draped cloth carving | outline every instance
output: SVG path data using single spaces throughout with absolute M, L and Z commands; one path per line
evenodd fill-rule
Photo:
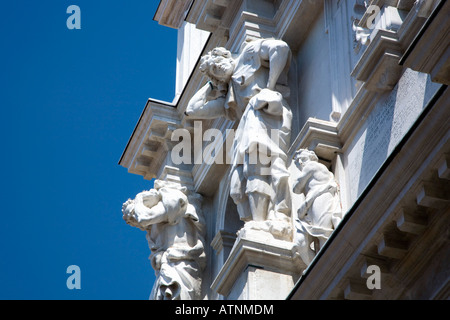
M 271 232 L 278 237 L 291 238 L 290 202 L 288 181 L 289 175 L 286 165 L 286 154 L 290 141 L 292 114 L 286 100 L 289 95 L 287 84 L 287 73 L 290 64 L 291 52 L 287 44 L 281 40 L 269 39 L 260 39 L 243 43 L 240 54 L 233 54 L 224 48 L 215 48 L 202 58 L 200 68 L 210 79 L 191 99 L 185 112 L 188 117 L 195 119 L 207 119 L 225 117 L 239 122 L 231 152 L 230 194 L 236 205 L 241 219 L 249 226 Z
M 130 225 L 148 232 L 146 236 L 151 251 L 150 258 L 151 264 L 155 271 L 157 277 L 150 296 L 150 300 L 194 300 L 201 299 L 201 285 L 202 273 L 205 267 L 205 252 L 204 248 L 205 222 L 201 209 L 201 196 L 173 183 L 156 180 L 153 189 L 139 193 L 134 200 L 130 199 L 123 204 L 122 212 L 124 220 Z

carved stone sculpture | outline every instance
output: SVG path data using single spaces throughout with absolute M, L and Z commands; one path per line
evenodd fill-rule
M 233 120 L 239 120 L 231 153 L 230 194 L 236 204 L 241 220 L 249 222 L 283 221 L 286 226 L 290 226 L 290 203 L 288 181 L 289 174 L 286 168 L 286 154 L 289 144 L 292 115 L 291 111 L 285 99 L 289 93 L 286 83 L 291 54 L 288 46 L 284 41 L 262 39 L 244 43 L 240 54 L 234 55 L 224 48 L 217 48 L 202 57 L 200 68 L 211 80 L 195 94 L 190 101 L 185 112 L 191 118 L 209 119 L 223 116 Z M 261 223 L 262 227 L 279 234 L 289 234 L 285 227 L 276 227 L 272 224 L 266 228 L 267 224 Z
M 371 31 L 372 30 L 358 26 L 357 23 L 358 20 L 354 20 L 352 26 L 352 28 L 355 33 L 355 38 L 356 42 L 360 42 L 363 45 L 368 45 L 370 41 L 370 37 Z
M 328 170 L 326 166 L 318 162 L 318 159 L 315 153 L 306 149 L 300 149 L 296 154 L 294 159 L 296 166 L 300 172 L 297 181 L 293 187 L 293 191 L 301 195 L 301 202 L 297 213 L 298 217 L 294 220 L 295 228 L 294 242 L 296 242 L 298 252 L 305 263 L 309 264 L 312 260 L 314 256 L 314 252 L 319 250 L 340 222 L 342 218 L 342 212 L 338 186 L 335 180 L 333 173 Z M 314 246 L 314 251 L 311 248 L 312 243 Z
M 205 222 L 200 208 L 201 204 L 201 196 L 197 194 L 188 192 L 186 188 L 167 182 L 156 180 L 153 189 L 139 193 L 134 200 L 128 200 L 123 205 L 122 211 L 124 220 L 130 225 L 138 228 L 147 232 L 147 239 L 151 251 L 150 260 L 157 277 L 150 298 L 152 300 L 194 300 L 201 299 L 201 280 L 202 272 L 205 266 L 204 238 L 205 228 Z

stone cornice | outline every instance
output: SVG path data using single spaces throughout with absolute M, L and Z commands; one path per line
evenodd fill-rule
M 296 151 L 302 148 L 306 148 L 315 152 L 319 158 L 328 162 L 331 162 L 334 157 L 336 152 L 339 152 L 342 147 L 342 145 L 337 128 L 336 123 L 312 118 L 309 118 L 297 136 L 292 143 L 288 153 L 288 159 L 292 159 Z
M 371 36 L 370 44 L 353 70 L 352 75 L 358 80 L 365 82 L 364 86 L 369 90 L 381 92 L 391 90 L 397 83 L 401 75 L 402 68 L 398 63 L 402 53 L 397 34 L 396 32 L 386 30 L 376 29 Z
M 224 34 L 228 39 L 226 47 L 233 51 L 237 51 L 244 40 L 248 38 L 267 38 L 271 37 L 283 39 L 290 44 L 292 49 L 296 50 L 309 32 L 309 26 L 323 7 L 323 1 L 316 1 L 302 0 L 298 1 L 290 0 L 273 1 L 263 0 L 256 1 L 244 0 L 196 0 L 192 5 L 185 20 L 194 24 L 200 29 L 215 33 L 220 32 Z
M 188 81 L 183 89 L 182 93 L 174 102 L 170 103 L 153 99 L 148 100 L 135 128 L 119 161 L 119 165 L 127 168 L 130 173 L 141 175 L 146 179 L 159 178 L 164 174 L 166 166 L 172 167 L 168 150 L 169 151 L 173 145 L 171 138 L 172 131 L 181 127 L 193 132 L 193 121 L 185 118 L 184 111 L 191 96 L 195 93 L 199 86 L 203 85 L 206 81 L 203 75 L 198 71 L 198 62 L 192 72 Z M 223 43 L 218 43 L 222 37 L 210 37 L 203 50 L 202 54 Z M 191 174 L 192 170 L 192 165 L 185 165 L 179 169 L 186 170 Z
M 180 28 L 184 21 L 186 15 L 193 1 L 194 0 L 161 0 L 153 19 L 159 22 L 159 24 L 176 29 Z
M 450 2 L 440 1 L 415 38 L 410 44 L 400 62 L 404 67 L 408 67 L 416 71 L 422 72 L 431 74 L 432 81 L 450 85 L 450 42 L 448 34 L 450 33 L 450 25 L 448 22 L 448 17 L 450 13 Z M 417 14 L 420 14 L 420 8 L 417 8 Z
M 151 179 L 157 177 L 161 165 L 164 161 L 169 148 L 167 144 L 170 140 L 171 135 L 174 130 L 181 127 L 181 122 L 179 118 L 177 110 L 173 105 L 157 100 L 149 99 L 133 132 L 119 162 L 119 164 L 127 168 L 130 173 L 142 175 L 146 179 Z
M 267 271 L 272 271 L 293 276 L 295 279 L 299 276 L 306 266 L 299 257 L 294 252 L 293 242 L 288 242 L 271 238 L 266 232 L 256 231 L 246 231 L 247 233 L 239 235 L 228 258 L 216 277 L 211 286 L 214 291 L 224 296 L 228 296 L 233 286 L 239 277 L 245 270 L 249 266 L 263 269 Z

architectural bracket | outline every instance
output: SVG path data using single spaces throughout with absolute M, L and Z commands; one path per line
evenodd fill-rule
M 211 288 L 218 293 L 223 295 L 230 299 L 236 299 L 240 297 L 247 299 L 278 299 L 287 295 L 292 288 L 306 266 L 298 255 L 294 253 L 294 243 L 275 239 L 267 232 L 256 230 L 246 230 L 242 229 L 246 232 L 240 232 L 228 258 L 212 284 Z M 265 281 L 260 280 L 265 277 L 279 277 L 278 282 L 271 281 L 272 284 L 279 283 L 279 286 L 270 290 L 258 286 L 264 285 Z M 256 273 L 260 279 L 252 284 L 252 274 Z
M 315 152 L 319 159 L 331 162 L 337 152 L 341 149 L 342 145 L 337 128 L 336 123 L 313 118 L 309 118 L 293 142 L 288 152 L 288 159 L 292 159 L 295 152 L 303 147 Z
M 358 80 L 365 82 L 364 87 L 369 91 L 384 92 L 382 91 L 392 90 L 397 83 L 401 76 L 402 68 L 398 63 L 402 55 L 401 48 L 399 44 L 397 33 L 392 31 L 377 29 L 372 36 L 371 41 L 369 45 L 361 58 L 358 62 L 351 74 L 353 76 Z
M 119 164 L 127 168 L 130 173 L 141 175 L 148 180 L 158 177 L 163 163 L 166 163 L 166 157 L 172 146 L 171 136 L 173 131 L 181 127 L 181 122 L 178 115 L 177 109 L 170 105 L 156 100 L 149 99 L 144 110 L 121 158 Z

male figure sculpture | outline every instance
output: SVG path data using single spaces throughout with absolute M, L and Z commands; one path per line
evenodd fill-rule
M 294 192 L 302 195 L 302 202 L 298 210 L 298 217 L 295 221 L 296 232 L 293 240 L 297 243 L 299 253 L 306 264 L 309 264 L 314 256 L 310 246 L 313 241 L 316 253 L 323 245 L 340 222 L 342 217 L 342 213 L 338 187 L 333 174 L 328 170 L 326 166 L 318 162 L 318 159 L 315 153 L 306 149 L 300 149 L 296 154 L 294 158 L 295 163 L 300 172 L 300 174 L 293 188 Z
M 138 194 L 134 200 L 129 200 L 124 203 L 122 210 L 124 220 L 129 224 L 147 232 L 147 239 L 151 251 L 150 260 L 157 276 L 150 298 L 152 300 L 196 300 L 201 299 L 201 274 L 205 266 L 204 240 L 205 228 L 205 222 L 200 209 L 200 196 L 196 194 L 189 194 L 185 188 L 162 181 L 156 180 L 154 184 L 155 188 Z
M 240 54 L 234 56 L 224 48 L 215 48 L 202 58 L 200 68 L 210 79 L 191 99 L 185 112 L 190 118 L 207 119 L 224 116 L 232 120 L 239 120 L 231 153 L 230 194 L 236 204 L 241 219 L 245 221 L 264 221 L 270 219 L 290 219 L 290 203 L 288 183 L 289 174 L 286 168 L 286 153 L 289 143 L 292 114 L 283 96 L 287 94 L 286 77 L 290 62 L 291 53 L 287 44 L 283 41 L 261 39 L 245 43 Z M 265 162 L 260 160 L 266 158 Z M 259 157 L 260 161 L 255 160 Z

